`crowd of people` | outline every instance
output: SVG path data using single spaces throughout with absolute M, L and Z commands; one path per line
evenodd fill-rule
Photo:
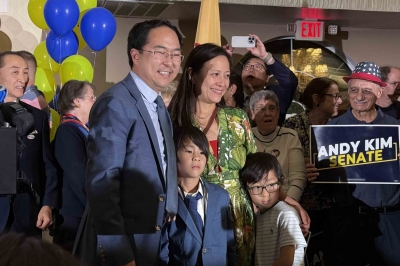
M 54 138 L 50 144 L 49 129 L 49 107 L 40 98 L 39 105 L 32 107 L 34 97 L 42 97 L 34 88 L 35 58 L 26 52 L 5 52 L 0 54 L 0 101 L 20 103 L 34 118 L 33 132 L 21 138 L 26 148 L 21 150 L 20 166 L 40 198 L 39 205 L 27 191 L 0 197 L 0 248 L 12 243 L 21 254 L 35 251 L 24 246 L 39 247 L 48 245 L 25 236 L 40 238 L 42 230 L 49 228 L 54 242 L 65 251 L 58 251 L 58 247 L 47 247 L 53 264 L 56 251 L 62 257 L 69 253 L 75 256 L 68 265 L 197 265 L 303 265 L 308 232 L 323 232 L 324 241 L 320 247 L 326 265 L 400 265 L 400 189 L 399 185 L 361 184 L 324 185 L 313 183 L 320 176 L 317 168 L 310 160 L 310 125 L 336 125 L 373 124 L 398 125 L 397 86 L 400 81 L 400 69 L 393 67 L 378 67 L 373 62 L 359 64 L 350 76 L 343 79 L 348 83 L 349 109 L 339 116 L 342 99 L 337 81 L 326 77 L 313 79 L 304 90 L 301 101 L 307 109 L 302 113 L 284 120 L 297 88 L 297 77 L 268 51 L 257 35 L 251 35 L 256 41 L 255 48 L 248 48 L 251 55 L 244 63 L 242 74 L 232 72 L 232 47 L 203 44 L 194 48 L 186 59 L 179 82 L 174 82 L 184 58 L 182 54 L 183 38 L 177 28 L 167 21 L 149 20 L 134 25 L 128 36 L 127 55 L 131 69 L 125 78 L 96 98 L 94 85 L 84 81 L 71 80 L 64 84 L 57 96 L 56 104 L 61 120 Z M 12 265 L 11 260 L 18 257 L 15 253 L 1 259 Z M 270 75 L 275 77 L 279 84 L 267 86 Z M 6 232 L 24 233 L 14 235 Z

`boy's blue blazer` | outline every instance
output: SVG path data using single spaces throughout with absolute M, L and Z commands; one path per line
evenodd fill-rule
M 185 204 L 183 199 L 179 196 L 178 207 L 178 213 L 175 220 L 164 226 L 160 253 L 161 265 L 172 265 L 177 266 L 182 265 L 195 266 L 199 253 L 202 257 L 203 265 L 208 266 L 236 265 L 236 253 L 234 236 L 230 213 L 230 201 L 229 194 L 219 186 L 202 180 L 207 194 L 207 204 L 205 217 L 204 234 L 202 239 Z

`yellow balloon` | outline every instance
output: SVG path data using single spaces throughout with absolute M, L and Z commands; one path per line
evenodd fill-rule
M 46 2 L 46 0 L 29 0 L 28 5 L 28 13 L 30 18 L 35 25 L 39 28 L 45 30 L 49 29 L 44 17 L 44 6 Z
M 87 45 L 84 39 L 83 38 L 83 37 L 80 30 L 79 23 L 73 30 L 76 35 L 78 39 L 78 50 L 82 50 Z
M 54 74 L 58 73 L 60 66 L 60 65 L 55 62 L 49 55 L 47 50 L 45 41 L 44 41 L 40 43 L 39 43 L 35 49 L 34 51 L 34 55 L 37 61 L 37 65 L 42 68 L 45 69 L 52 70 L 50 71 Z
M 54 96 L 56 89 L 56 83 L 53 74 L 50 70 L 41 68 L 42 67 L 38 67 L 36 72 L 35 79 L 35 84 L 38 88 L 39 90 L 43 92 L 45 96 L 46 102 L 50 102 L 51 100 Z
M 58 113 L 54 109 L 50 108 L 52 121 L 51 122 L 50 136 L 50 140 L 51 142 L 54 138 L 58 127 L 60 123 L 60 117 Z
M 93 8 L 95 8 L 97 5 L 97 0 L 76 0 L 76 1 L 78 4 L 80 12 Z
M 73 55 L 66 58 L 63 62 L 61 66 L 59 76 L 60 74 L 60 79 L 63 84 L 72 79 L 84 81 L 92 82 L 94 73 L 93 68 L 89 60 L 84 57 L 80 55 Z

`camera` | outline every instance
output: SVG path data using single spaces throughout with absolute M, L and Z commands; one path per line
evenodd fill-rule
M 250 48 L 255 47 L 256 40 L 255 39 L 253 36 L 232 36 L 231 46 L 233 47 L 237 47 L 244 48 L 248 47 Z
M 28 193 L 34 200 L 36 204 L 40 204 L 40 197 L 33 187 L 32 184 L 23 171 L 20 170 L 19 162 L 22 150 L 25 146 L 22 141 L 22 137 L 27 135 L 32 131 L 34 123 L 33 116 L 24 108 L 19 103 L 12 102 L 0 104 L 0 174 L 0 195 L 14 195 L 18 193 Z
M 253 37 L 248 37 L 248 43 L 250 44 L 254 44 L 255 42 L 255 38 Z

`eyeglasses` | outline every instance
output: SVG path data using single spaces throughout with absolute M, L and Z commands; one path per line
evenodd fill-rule
M 340 98 L 342 97 L 338 94 L 322 94 L 325 95 L 330 96 L 334 98 L 335 102 L 336 101 Z
M 243 67 L 244 70 L 249 71 L 253 66 L 254 70 L 259 71 L 263 70 L 263 69 L 265 70 L 266 69 L 265 66 L 264 66 L 260 64 L 245 64 Z
M 253 195 L 258 195 L 262 194 L 262 193 L 264 189 L 269 193 L 273 193 L 277 191 L 278 191 L 279 187 L 281 182 L 279 181 L 265 186 L 257 186 L 249 187 L 247 186 L 248 191 Z
M 269 112 L 273 112 L 277 111 L 278 108 L 274 106 L 267 106 L 269 107 L 264 106 L 264 107 L 252 109 L 256 112 L 255 113 L 263 112 L 264 114 L 266 110 L 269 110 Z
M 88 97 L 92 99 L 94 101 L 96 101 L 97 97 L 94 95 L 85 95 L 80 98 L 83 98 Z
M 175 62 L 182 62 L 184 58 L 184 56 L 180 54 L 172 54 L 161 51 L 157 51 L 141 50 L 147 52 L 152 53 L 154 58 L 161 60 L 167 59 L 169 57 Z

